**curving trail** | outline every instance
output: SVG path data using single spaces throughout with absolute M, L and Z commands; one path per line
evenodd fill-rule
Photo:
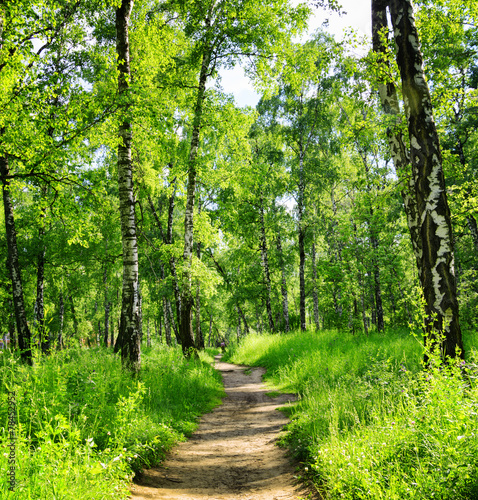
M 227 397 L 223 400 L 223 404 L 210 413 L 203 416 L 199 427 L 189 440 L 175 447 L 160 467 L 148 470 L 132 488 L 131 500 L 297 500 L 308 496 L 294 478 L 294 469 L 286 455 L 286 451 L 275 445 L 279 433 L 288 420 L 277 408 L 287 402 L 296 399 L 293 395 L 283 394 L 274 398 L 267 396 L 267 390 L 261 380 L 265 370 L 260 367 L 245 371 L 247 367 L 223 363 L 217 355 L 215 366 L 222 374 Z

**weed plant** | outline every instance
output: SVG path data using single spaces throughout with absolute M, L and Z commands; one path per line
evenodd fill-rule
M 223 391 L 220 378 L 208 363 L 200 360 L 185 360 L 179 348 L 156 346 L 143 351 L 141 376 L 136 380 L 122 371 L 120 358 L 107 349 L 70 349 L 37 359 L 33 367 L 22 365 L 8 351 L 0 355 L 0 499 L 123 499 L 127 497 L 129 484 L 133 474 L 142 468 L 159 462 L 172 445 L 183 439 L 195 429 L 198 416 L 219 404 Z M 8 422 L 8 391 L 15 391 L 17 407 L 16 424 L 16 487 L 14 492 L 9 491 L 7 471 L 9 447 Z
M 275 387 L 299 393 L 299 402 L 291 411 L 291 421 L 285 441 L 305 464 L 305 468 L 326 499 L 469 499 L 478 499 L 478 401 L 476 352 L 470 345 L 467 363 L 445 365 L 434 355 L 427 370 L 422 367 L 423 349 L 421 344 L 407 332 L 389 330 L 386 334 L 374 334 L 367 337 L 355 337 L 335 331 L 282 335 L 248 336 L 227 355 L 234 362 L 268 367 L 266 376 Z

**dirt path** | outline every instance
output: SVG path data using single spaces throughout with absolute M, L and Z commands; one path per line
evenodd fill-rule
M 221 362 L 218 355 L 215 366 L 222 374 L 227 397 L 223 400 L 223 404 L 210 413 L 203 416 L 199 427 L 188 442 L 180 443 L 169 455 L 161 467 L 147 470 L 138 483 L 132 489 L 132 500 L 168 500 L 172 499 L 193 500 L 293 500 L 306 497 L 307 493 L 299 486 L 294 478 L 294 468 L 286 456 L 286 452 L 275 444 L 280 430 L 287 422 L 287 418 L 275 408 L 294 399 L 294 395 L 281 395 L 275 398 L 267 396 L 267 390 L 261 381 L 264 370 L 258 367 L 246 371 L 246 367 Z

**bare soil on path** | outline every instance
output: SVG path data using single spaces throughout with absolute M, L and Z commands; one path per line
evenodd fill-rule
M 294 395 L 282 394 L 277 397 L 270 397 L 261 379 L 265 371 L 261 368 L 251 368 L 221 362 L 218 355 L 214 366 L 222 373 L 226 395 L 223 404 L 210 413 L 203 416 L 200 425 L 189 441 L 181 443 L 171 451 L 160 467 L 146 470 L 131 490 L 131 500 L 272 500 L 296 500 L 307 497 L 307 493 L 294 477 L 294 468 L 285 450 L 276 445 L 279 433 L 289 419 L 276 408 L 296 399 Z

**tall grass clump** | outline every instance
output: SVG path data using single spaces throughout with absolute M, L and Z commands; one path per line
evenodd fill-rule
M 68 349 L 37 360 L 32 367 L 20 364 L 16 358 L 7 352 L 0 355 L 0 498 L 11 499 L 122 499 L 127 497 L 129 483 L 134 473 L 161 460 L 169 448 L 194 430 L 198 416 L 216 406 L 223 394 L 220 378 L 208 363 L 198 360 L 185 360 L 180 349 L 157 346 L 143 351 L 143 365 L 140 377 L 135 379 L 121 370 L 121 360 L 106 349 Z M 16 396 L 16 489 L 9 492 L 8 471 L 9 436 L 8 421 L 8 394 L 13 390 Z
M 444 363 L 434 355 L 426 370 L 422 367 L 423 349 L 422 344 L 406 332 L 390 331 L 385 334 L 366 337 L 355 337 L 337 332 L 297 333 L 286 335 L 251 336 L 232 349 L 230 356 L 234 362 L 267 366 L 267 378 L 278 388 L 299 393 L 299 402 L 292 410 L 292 419 L 285 441 L 305 464 L 309 474 L 326 499 L 478 499 L 478 407 L 476 351 L 471 348 L 466 363 Z

